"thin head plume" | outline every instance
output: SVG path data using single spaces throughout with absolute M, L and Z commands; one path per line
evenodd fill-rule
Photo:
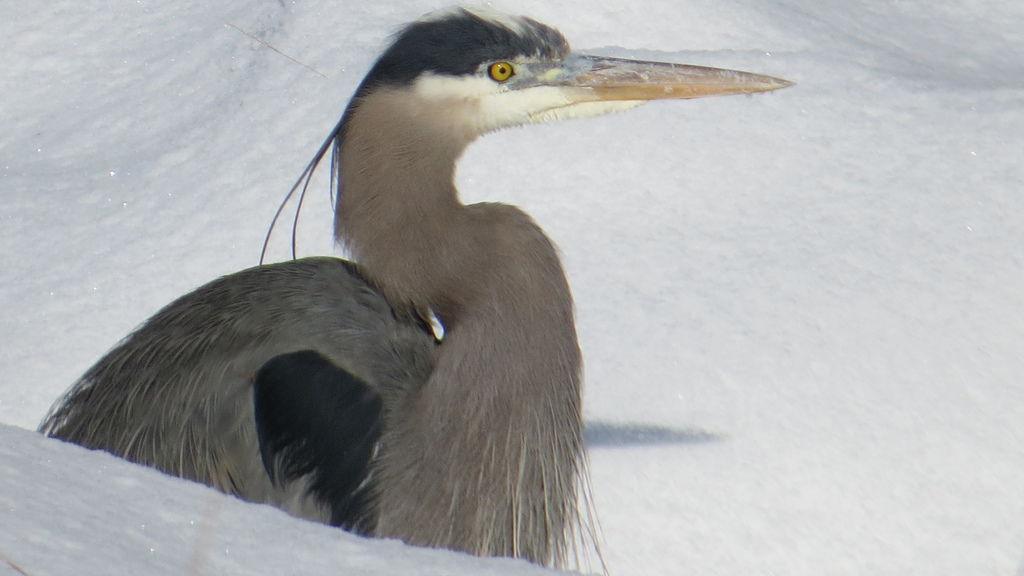
M 337 143 L 338 137 L 343 127 L 345 119 L 343 117 L 334 127 L 281 202 L 276 211 L 268 228 L 261 250 L 259 261 L 260 266 L 264 264 L 271 237 L 284 210 L 298 190 L 299 196 L 293 220 L 291 235 L 291 255 L 293 260 L 297 258 L 297 232 L 299 220 L 304 200 L 314 174 L 327 151 L 332 145 Z M 331 182 L 330 186 L 332 202 L 334 206 L 334 196 L 339 184 L 336 173 L 337 153 L 336 149 L 331 162 Z
M 297 180 L 280 204 L 267 231 L 260 253 L 259 264 L 262 265 L 265 261 L 270 239 L 278 221 L 284 209 L 301 185 L 301 190 L 293 221 L 291 236 L 291 252 L 293 261 L 297 256 L 297 230 L 303 204 L 312 176 L 328 147 L 335 137 L 338 128 L 336 126 L 331 134 Z M 239 32 L 291 61 L 324 78 L 328 76 L 309 65 L 289 55 L 273 45 L 252 33 L 232 23 L 226 23 L 225 25 Z

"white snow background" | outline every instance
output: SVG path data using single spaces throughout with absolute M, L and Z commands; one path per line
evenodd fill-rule
M 586 402 L 594 489 L 613 575 L 1024 575 L 1024 17 L 1024 3 L 1011 0 L 788 0 L 610 0 L 603 2 L 525 0 L 494 5 L 560 27 L 576 48 L 593 53 L 732 67 L 788 78 L 798 85 L 774 94 L 659 103 L 610 117 L 504 131 L 475 143 L 460 164 L 458 179 L 465 201 L 495 200 L 520 205 L 534 216 L 561 248 L 575 294 L 587 376 Z M 53 0 L 3 3 L 0 19 L 0 370 L 0 574 L 245 574 L 531 574 L 545 572 L 521 561 L 485 559 L 362 539 L 32 433 L 55 398 L 114 343 L 170 300 L 218 276 L 255 265 L 266 226 L 281 198 L 337 119 L 368 66 L 400 25 L 442 5 L 428 2 Z M 322 176 L 300 224 L 300 254 L 331 254 L 329 199 Z M 273 259 L 287 259 L 287 224 L 275 236 Z

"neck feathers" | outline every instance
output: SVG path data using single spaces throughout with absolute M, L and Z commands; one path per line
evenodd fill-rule
M 391 452 L 381 464 L 381 491 L 409 495 L 407 502 L 381 510 L 380 529 L 383 535 L 402 537 L 413 543 L 458 549 L 481 555 L 522 557 L 546 565 L 562 565 L 574 546 L 573 534 L 583 533 L 578 504 L 586 464 L 582 440 L 580 353 L 573 324 L 571 298 L 554 249 L 536 227 L 532 239 L 509 232 L 506 245 L 480 244 L 489 254 L 490 269 L 478 270 L 461 293 L 467 297 L 440 314 L 447 330 L 433 374 L 423 388 L 400 403 L 387 425 L 392 445 L 414 447 L 402 453 Z M 509 206 L 489 205 L 486 211 L 524 215 Z M 437 517 L 436 510 L 447 510 L 447 516 Z M 436 526 L 446 526 L 447 532 L 439 534 Z
M 416 115 L 425 111 L 406 109 L 405 99 L 384 89 L 356 104 L 349 113 L 339 154 L 343 192 L 338 199 L 337 235 L 398 311 L 434 312 L 446 328 L 433 372 L 422 388 L 397 395 L 388 410 L 376 476 L 379 492 L 403 496 L 379 502 L 378 534 L 416 544 L 457 549 L 481 555 L 522 557 L 545 565 L 563 565 L 578 536 L 588 534 L 577 505 L 586 476 L 586 461 L 582 438 L 581 357 L 574 326 L 572 298 L 555 247 L 531 218 L 516 208 L 500 204 L 461 205 L 453 181 L 455 163 L 471 138 L 436 129 Z

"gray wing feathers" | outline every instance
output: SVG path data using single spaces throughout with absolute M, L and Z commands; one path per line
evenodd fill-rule
M 96 449 L 101 449 L 175 475 L 199 481 L 248 500 L 274 503 L 297 515 L 322 520 L 326 512 L 308 499 L 301 479 L 286 487 L 274 486 L 263 469 L 253 419 L 252 379 L 257 370 L 272 357 L 300 350 L 315 350 L 377 390 L 386 401 L 424 382 L 433 364 L 434 340 L 417 324 L 396 318 L 382 295 L 365 281 L 352 263 L 322 256 L 258 267 L 220 278 L 171 303 L 131 334 L 95 365 L 54 406 L 40 427 L 42 433 Z

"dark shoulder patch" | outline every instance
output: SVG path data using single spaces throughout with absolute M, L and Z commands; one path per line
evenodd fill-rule
M 277 356 L 268 361 L 256 374 L 254 385 L 255 418 L 262 459 L 268 473 L 277 485 L 311 474 L 311 492 L 331 510 L 331 524 L 362 533 L 371 531 L 369 465 L 381 433 L 383 407 L 381 397 L 363 381 L 332 363 L 318 352 L 307 350 Z

